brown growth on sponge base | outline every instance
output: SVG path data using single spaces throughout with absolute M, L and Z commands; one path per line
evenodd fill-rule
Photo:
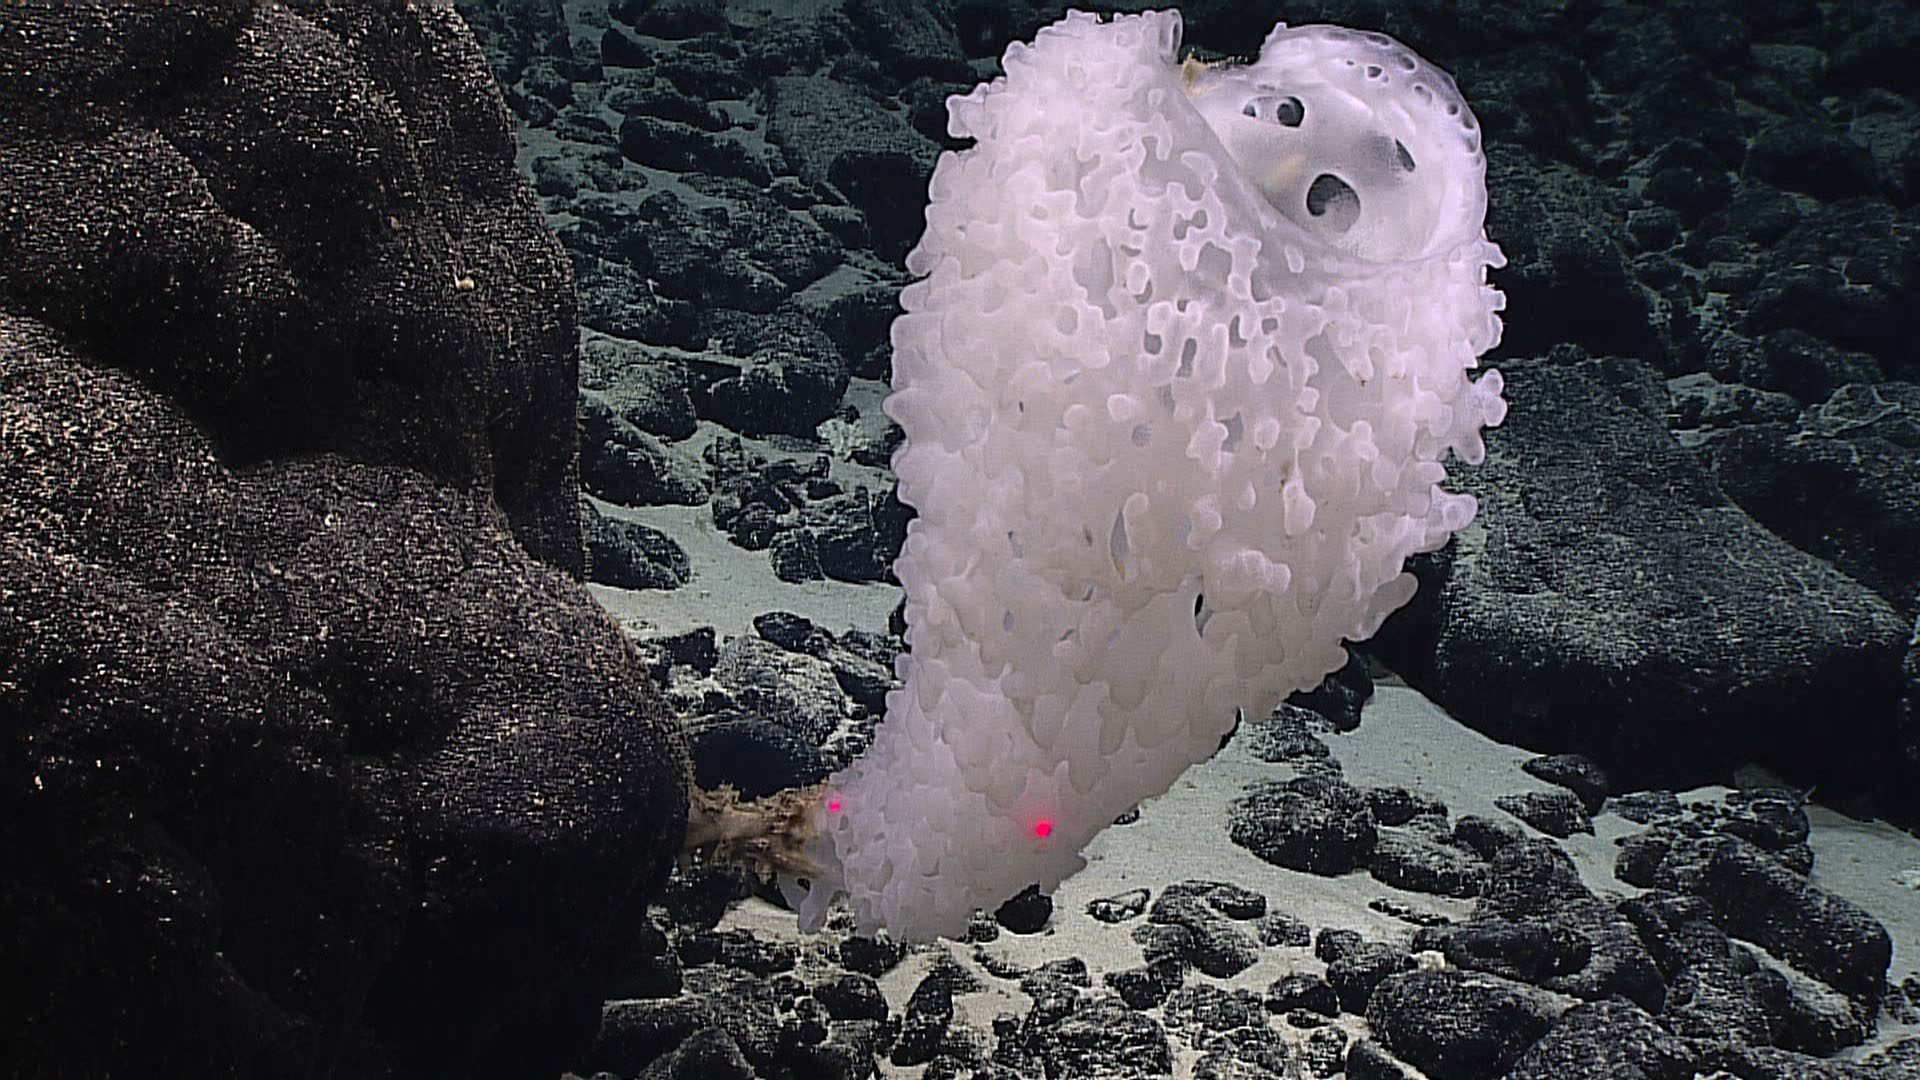
M 690 783 L 687 830 L 681 851 L 681 860 L 705 863 L 729 863 L 745 867 L 764 883 L 782 872 L 797 878 L 818 879 L 823 869 L 804 854 L 805 847 L 819 835 L 812 814 L 824 792 L 824 784 L 782 791 L 757 800 L 742 800 L 734 787 L 724 784 L 709 793 Z

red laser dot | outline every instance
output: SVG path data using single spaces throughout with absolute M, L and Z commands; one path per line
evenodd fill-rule
M 833 812 L 840 812 L 842 805 L 841 800 L 837 797 L 833 797 L 828 800 L 827 805 L 828 809 Z
M 1040 819 L 1035 822 L 1033 826 L 1033 832 L 1038 837 L 1044 838 L 1050 835 L 1053 828 L 1053 823 L 1047 819 Z

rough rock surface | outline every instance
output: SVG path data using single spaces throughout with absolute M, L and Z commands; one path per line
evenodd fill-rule
M 458 15 L 433 5 L 201 0 L 163 4 L 12 5 L 0 29 L 0 303 L 47 324 L 91 361 L 135 373 L 179 402 L 225 456 L 242 462 L 330 450 L 367 462 L 398 463 L 496 502 L 526 549 L 577 576 L 583 559 L 577 514 L 577 343 L 570 267 L 515 166 L 511 121 L 483 58 Z
M 306 3 L 10 6 L 0 20 L 0 718 L 0 1057 L 10 1075 L 551 1076 L 580 1055 L 598 1025 L 600 1001 L 685 826 L 684 747 L 634 648 L 571 580 L 582 564 L 573 415 L 576 343 L 568 268 L 514 168 L 509 123 L 485 66 L 459 18 L 434 5 Z
M 1382 654 L 1414 684 L 1468 723 L 1504 741 L 1556 751 L 1580 751 L 1637 784 L 1681 781 L 1712 762 L 1728 768 L 1741 754 L 1821 784 L 1830 797 L 1912 813 L 1895 792 L 1912 781 L 1891 726 L 1909 625 L 1890 603 L 1844 573 L 1770 533 L 1724 494 L 1701 462 L 1660 425 L 1665 389 L 1636 360 L 1588 358 L 1573 348 L 1506 365 L 1511 415 L 1481 468 L 1462 471 L 1457 481 L 1481 500 L 1481 516 L 1444 551 L 1420 562 L 1421 590 L 1403 618 L 1390 619 L 1377 642 Z

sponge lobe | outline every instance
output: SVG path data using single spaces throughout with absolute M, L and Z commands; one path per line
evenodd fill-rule
M 1503 415 L 1497 373 L 1472 383 L 1465 374 L 1498 338 L 1500 298 L 1484 277 L 1502 258 L 1482 233 L 1484 163 L 1447 101 L 1422 112 L 1404 64 L 1386 84 L 1365 75 L 1383 47 L 1378 36 L 1309 34 L 1314 83 L 1255 66 L 1194 77 L 1177 64 L 1181 22 L 1176 12 L 1099 19 L 1076 12 L 1005 54 L 1006 75 L 949 101 L 951 131 L 976 145 L 941 157 L 931 182 L 926 233 L 907 261 L 915 275 L 893 329 L 895 391 L 885 406 L 907 435 L 893 462 L 903 500 L 918 510 L 895 571 L 905 587 L 908 653 L 871 750 L 829 781 L 812 856 L 824 870 L 808 889 L 790 889 L 807 927 L 820 925 L 832 894 L 846 893 L 861 929 L 911 939 L 960 934 L 972 909 L 996 905 L 1034 882 L 1049 891 L 1084 864 L 1079 852 L 1103 826 L 1213 752 L 1241 709 L 1261 714 L 1343 663 L 1342 639 L 1364 639 L 1414 592 L 1405 557 L 1437 546 L 1473 518 L 1473 499 L 1441 491 L 1446 453 L 1478 461 L 1481 428 Z M 1284 153 L 1220 130 L 1200 107 L 1304 88 L 1316 121 L 1450 123 L 1444 132 L 1384 128 L 1419 160 L 1421 192 L 1375 199 L 1371 180 L 1348 173 L 1374 241 L 1355 246 L 1273 201 L 1270 166 Z M 1363 145 L 1381 130 L 1321 132 L 1300 153 Z M 1387 100 L 1338 114 L 1314 106 L 1315 92 Z M 1279 29 L 1268 47 L 1300 61 Z M 1421 63 L 1429 96 L 1446 79 Z M 1339 57 L 1344 47 L 1363 69 L 1356 80 Z

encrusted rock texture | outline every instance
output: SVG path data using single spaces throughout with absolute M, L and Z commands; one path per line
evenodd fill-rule
M 631 644 L 576 583 L 585 559 L 577 501 L 577 335 L 570 268 L 515 167 L 510 117 L 470 32 L 450 8 L 408 3 L 12 5 L 0 18 L 0 726 L 0 1057 L 10 1075 L 551 1075 L 580 1055 L 597 1028 L 604 989 L 685 828 L 684 742 Z

